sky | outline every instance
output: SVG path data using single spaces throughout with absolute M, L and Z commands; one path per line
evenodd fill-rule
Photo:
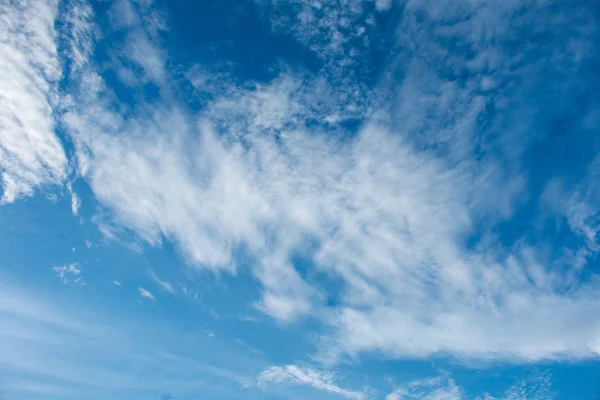
M 600 42 L 600 3 L 587 0 L 7 0 L 0 3 L 0 399 L 299 400 L 587 400 L 600 398 Z

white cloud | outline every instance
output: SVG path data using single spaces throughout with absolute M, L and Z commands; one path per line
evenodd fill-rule
M 125 64 L 131 63 L 142 69 L 144 79 L 152 82 L 162 87 L 167 74 L 165 68 L 165 58 L 164 51 L 156 42 L 160 40 L 160 33 L 165 26 L 161 16 L 151 7 L 152 3 L 138 2 L 132 2 L 128 0 L 120 0 L 113 3 L 109 15 L 115 28 L 123 30 L 126 34 L 126 38 L 122 46 L 122 50 L 118 55 L 121 59 L 114 59 L 120 78 L 127 84 L 136 84 L 136 73 Z
M 543 260 L 524 238 L 509 248 L 494 245 L 469 248 L 468 239 L 477 234 L 477 224 L 492 224 L 510 217 L 524 190 L 518 159 L 521 147 L 510 141 L 524 129 L 493 130 L 512 146 L 491 141 L 501 152 L 473 158 L 474 147 L 493 139 L 479 136 L 478 119 L 485 112 L 486 98 L 480 92 L 482 85 L 524 62 L 519 57 L 497 61 L 499 49 L 493 46 L 507 33 L 503 17 L 515 11 L 513 2 L 461 3 L 474 15 L 467 23 L 431 32 L 421 25 L 465 12 L 459 5 L 424 1 L 410 2 L 398 41 L 415 54 L 404 71 L 402 83 L 376 89 L 390 97 L 390 104 L 371 114 L 369 96 L 331 66 L 323 67 L 322 76 L 300 76 L 286 71 L 268 84 L 226 85 L 199 117 L 192 117 L 170 95 L 148 105 L 141 99 L 132 108 L 120 103 L 94 67 L 78 59 L 80 69 L 62 103 L 62 121 L 74 145 L 78 171 L 112 219 L 106 226 L 130 229 L 151 246 L 169 239 L 192 266 L 236 274 L 239 267 L 235 256 L 242 248 L 251 260 L 251 272 L 263 287 L 257 308 L 282 321 L 291 322 L 306 315 L 322 319 L 330 328 L 322 343 L 328 358 L 378 351 L 389 357 L 425 357 L 435 354 L 522 361 L 594 357 L 600 352 L 600 338 L 596 329 L 600 307 L 596 282 L 578 285 L 552 269 L 552 261 Z M 339 35 L 354 18 L 362 18 L 360 1 L 349 1 L 341 8 L 330 2 L 320 11 L 301 1 L 301 14 L 291 28 L 300 40 L 334 63 L 346 60 L 347 40 Z M 133 63 L 145 72 L 139 83 L 149 80 L 168 88 L 163 51 L 157 42 L 161 23 L 141 12 L 139 20 L 120 24 L 128 29 L 124 49 L 137 49 L 117 56 L 122 64 Z M 341 135 L 328 125 L 352 115 L 372 120 L 351 135 Z M 450 57 L 444 45 L 457 40 L 477 56 L 469 62 L 461 55 Z M 472 77 L 460 84 L 444 75 L 468 67 Z M 73 45 L 83 44 L 71 54 L 91 54 L 88 41 L 73 40 Z M 572 225 L 594 238 L 584 217 Z M 335 290 L 324 290 L 320 279 L 336 281 Z M 576 208 L 574 215 L 585 217 L 591 210 Z M 314 32 L 326 38 L 322 43 L 315 39 Z M 293 262 L 298 257 L 305 259 L 301 267 Z M 322 19 L 317 14 L 330 11 L 334 13 Z M 500 95 L 499 104 L 513 104 Z M 520 114 L 529 110 L 515 106 Z M 428 18 L 413 17 L 421 12 Z
M 410 382 L 410 383 L 402 387 L 397 388 L 386 396 L 384 400 L 462 400 L 466 398 L 463 392 L 452 379 L 444 377 L 437 377 Z
M 580 264 L 585 264 L 587 258 L 597 254 L 600 250 L 600 215 L 598 211 L 600 204 L 600 178 L 597 172 L 600 168 L 600 157 L 597 157 L 590 165 L 585 177 L 575 185 L 569 185 L 559 179 L 555 179 L 548 184 L 542 198 L 542 202 L 549 206 L 553 212 L 561 217 L 565 218 L 571 230 L 577 235 L 583 239 L 583 243 L 578 252 L 579 256 L 583 258 Z
M 306 89 L 310 99 L 304 102 L 305 106 L 314 107 L 318 114 L 320 124 L 328 114 L 330 122 L 341 122 L 348 119 L 362 119 L 380 99 L 374 99 L 370 90 L 358 77 L 371 74 L 375 68 L 371 58 L 373 49 L 382 44 L 379 40 L 371 41 L 372 35 L 378 35 L 374 28 L 376 11 L 370 2 L 358 0 L 335 1 L 287 0 L 283 1 L 263 0 L 255 0 L 259 14 L 265 18 L 275 32 L 293 36 L 303 46 L 321 60 L 320 70 L 317 77 Z
M 340 395 L 346 398 L 360 400 L 366 398 L 365 393 L 342 388 L 336 384 L 334 380 L 335 376 L 329 372 L 324 372 L 309 368 L 304 368 L 293 365 L 281 366 L 283 367 L 275 366 L 270 367 L 263 371 L 258 378 L 259 385 L 274 384 L 283 384 L 306 385 L 321 390 Z
M 255 323 L 260 321 L 259 320 L 257 317 L 249 315 L 241 314 L 240 313 L 239 318 L 240 320 L 244 322 L 251 322 Z
M 39 1 L 3 2 L 0 6 L 0 87 L 0 172 L 3 192 L 0 203 L 12 202 L 20 196 L 31 195 L 37 187 L 60 184 L 65 180 L 68 168 L 66 156 L 60 141 L 54 131 L 53 108 L 57 102 L 56 85 L 61 76 L 61 67 L 57 53 L 56 34 L 54 26 L 58 11 L 57 1 Z
M 361 32 L 369 25 L 367 21 L 373 15 L 362 0 L 332 1 L 322 1 L 316 2 L 304 0 L 288 0 L 284 1 L 262 0 L 254 0 L 260 8 L 276 32 L 284 31 L 289 34 L 291 33 L 295 38 L 318 56 L 331 63 L 337 62 L 342 65 L 349 64 L 356 62 L 350 54 L 357 52 L 357 48 L 361 49 L 369 42 L 351 39 L 360 38 Z M 295 11 L 292 16 L 287 12 L 291 6 Z M 347 32 L 351 27 L 351 33 Z
M 175 293 L 175 290 L 172 284 L 166 281 L 161 280 L 154 271 L 150 271 L 149 275 L 160 287 L 168 292 L 173 293 Z
M 366 126 L 355 141 L 342 146 L 300 131 L 280 134 L 277 142 L 271 137 L 244 137 L 248 146 L 244 151 L 236 144 L 226 145 L 207 128 L 201 128 L 199 143 L 183 134 L 194 130 L 175 112 L 156 110 L 161 126 L 148 125 L 143 121 L 121 125 L 132 135 L 127 137 L 96 134 L 88 139 L 78 131 L 75 136 L 89 142 L 93 161 L 86 177 L 99 200 L 114 211 L 119 221 L 153 245 L 160 242 L 161 234 L 178 244 L 184 255 L 196 265 L 214 269 L 236 270 L 232 252 L 238 246 L 245 243 L 257 259 L 254 273 L 265 289 L 258 309 L 286 322 L 319 309 L 324 294 L 304 280 L 290 262 L 290 253 L 301 251 L 308 238 L 320 243 L 312 258 L 314 268 L 341 277 L 346 286 L 338 294 L 342 304 L 327 317 L 338 337 L 325 345 L 339 352 L 383 351 L 400 357 L 448 353 L 469 357 L 538 359 L 570 356 L 585 357 L 598 352 L 593 316 L 600 306 L 590 295 L 592 288 L 583 288 L 568 296 L 562 295 L 560 279 L 548 274 L 525 249 L 506 259 L 495 259 L 489 255 L 463 252 L 460 238 L 472 231 L 472 218 L 468 203 L 478 194 L 471 191 L 472 173 L 465 164 L 453 169 L 426 153 L 415 152 L 395 134 L 375 126 Z M 161 129 L 184 133 L 169 140 L 159 135 Z M 182 153 L 196 155 L 183 162 Z M 556 312 L 564 313 L 565 318 L 555 319 Z M 136 132 L 145 131 L 143 140 Z M 185 165 L 195 165 L 194 172 Z
M 52 267 L 52 269 L 56 274 L 63 282 L 65 284 L 72 282 L 77 283 L 83 285 L 84 283 L 82 277 L 80 276 L 81 272 L 77 263 L 73 263 L 65 265 Z
M 390 393 L 386 395 L 385 400 L 464 400 L 468 399 L 485 400 L 551 400 L 555 397 L 552 388 L 552 380 L 549 373 L 544 373 L 536 372 L 531 375 L 517 381 L 513 384 L 498 398 L 486 393 L 480 396 L 475 397 L 467 394 L 464 390 L 457 385 L 455 381 L 447 376 L 442 376 L 431 378 L 417 380 L 396 388 Z
M 392 0 L 376 0 L 376 7 L 378 11 L 385 11 L 392 7 Z
M 110 11 L 109 14 L 111 21 L 115 28 L 119 29 L 126 28 L 137 27 L 140 23 L 140 18 L 135 8 L 134 4 L 127 0 L 119 0 L 114 2 Z
M 192 289 L 185 285 L 180 285 L 183 294 L 193 300 L 197 300 L 202 297 L 201 296 L 201 292 L 200 292 L 196 290 Z
M 508 256 L 503 249 L 466 249 L 466 238 L 474 233 L 474 219 L 508 218 L 521 189 L 518 172 L 505 174 L 497 162 L 470 158 L 473 134 L 484 101 L 468 84 L 466 89 L 441 79 L 423 63 L 414 62 L 397 94 L 398 104 L 392 115 L 405 123 L 401 127 L 385 122 L 365 124 L 354 137 L 341 140 L 318 127 L 305 128 L 306 119 L 321 120 L 333 112 L 312 107 L 309 88 L 318 86 L 321 79 L 298 78 L 287 72 L 269 84 L 227 89 L 203 114 L 199 125 L 172 103 L 136 106 L 140 112 L 125 119 L 112 111 L 110 90 L 93 70 L 88 71 L 64 119 L 76 145 L 81 172 L 100 202 L 114 213 L 116 222 L 132 230 L 151 245 L 158 245 L 164 237 L 173 242 L 192 265 L 217 271 L 236 272 L 235 249 L 245 247 L 254 259 L 252 271 L 264 289 L 257 308 L 280 320 L 290 322 L 306 315 L 318 316 L 331 325 L 334 336 L 322 340 L 328 357 L 374 351 L 397 357 L 425 357 L 434 354 L 527 361 L 552 358 L 591 357 L 600 351 L 596 325 L 600 302 L 592 295 L 595 286 L 566 287 L 559 274 L 548 271 L 528 245 L 517 245 Z M 308 258 L 308 269 L 342 281 L 338 290 L 327 293 L 304 276 L 291 261 L 297 253 Z M 427 149 L 435 144 L 450 149 L 447 158 Z M 336 301 L 336 309 L 323 307 L 328 296 Z M 424 140 L 415 142 L 410 133 Z
M 72 189 L 72 185 L 69 181 L 67 184 L 67 189 L 70 195 L 71 199 L 71 209 L 74 216 L 78 216 L 80 205 L 81 207 L 81 202 L 77 193 Z M 87 246 L 87 242 L 86 240 L 86 244 Z
M 546 372 L 536 372 L 530 376 L 516 382 L 498 399 L 489 395 L 484 396 L 483 400 L 551 400 L 555 398 L 555 394 L 552 388 L 552 378 L 550 374 Z
M 66 43 L 63 56 L 70 61 L 63 60 L 63 66 L 66 75 L 70 78 L 75 78 L 88 64 L 94 50 L 94 40 L 102 35 L 93 22 L 95 15 L 92 6 L 84 0 L 71 0 L 64 2 L 64 7 L 60 16 L 60 21 L 63 25 L 63 29 L 61 39 Z
M 122 282 L 117 280 L 112 280 L 112 282 L 110 282 L 116 286 L 121 286 L 122 284 Z
M 144 298 L 155 300 L 155 298 L 153 294 L 146 289 L 143 288 L 138 286 L 137 290 L 138 290 L 139 295 Z

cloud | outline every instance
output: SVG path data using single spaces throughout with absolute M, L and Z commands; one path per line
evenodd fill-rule
M 81 207 L 81 202 L 79 196 L 74 192 L 72 188 L 71 182 L 67 183 L 67 189 L 70 195 L 71 199 L 71 209 L 74 216 L 78 216 L 80 205 Z M 87 242 L 86 240 L 86 244 L 87 246 Z M 90 247 L 89 245 L 88 248 Z
M 57 84 L 61 76 L 61 65 L 58 57 L 56 40 L 57 34 L 54 27 L 58 11 L 57 1 L 24 1 L 20 2 L 7 2 L 2 5 L 2 22 L 0 26 L 0 57 L 3 61 L 0 67 L 0 168 L 2 187 L 1 204 L 15 201 L 18 197 L 31 195 L 36 188 L 60 184 L 65 180 L 68 169 L 66 156 L 60 141 L 54 130 L 53 108 L 57 105 Z
M 600 250 L 599 234 L 600 230 L 600 216 L 597 211 L 600 206 L 600 178 L 596 175 L 600 165 L 600 157 L 597 157 L 589 166 L 586 174 L 580 182 L 571 185 L 559 178 L 553 180 L 549 182 L 542 196 L 542 201 L 553 213 L 566 221 L 571 230 L 584 241 L 576 252 L 576 258 L 580 259 L 578 265 L 583 266 L 589 258 L 597 254 Z
M 473 398 L 477 400 L 551 400 L 555 397 L 552 388 L 552 382 L 551 375 L 547 373 L 536 372 L 513 383 L 499 398 L 486 393 L 476 397 L 467 394 L 464 390 L 457 385 L 455 381 L 447 376 L 442 376 L 417 380 L 396 388 L 390 393 L 386 395 L 385 400 L 464 400 L 469 398 Z
M 445 377 L 437 377 L 435 378 L 423 379 L 411 382 L 405 386 L 397 388 L 392 392 L 385 396 L 385 400 L 461 400 L 466 398 L 463 392 L 456 384 L 453 380 Z
M 110 282 L 116 286 L 121 286 L 122 284 L 122 282 L 117 280 L 112 280 L 112 282 Z
M 61 266 L 56 266 L 52 268 L 52 269 L 63 282 L 65 284 L 71 282 L 78 283 L 84 285 L 83 279 L 80 275 L 81 271 L 78 263 L 72 263 L 67 265 Z
M 118 74 L 124 83 L 136 85 L 138 78 L 142 78 L 142 84 L 148 81 L 163 87 L 167 76 L 165 68 L 165 54 L 159 43 L 161 31 L 165 29 L 165 25 L 162 16 L 152 7 L 152 3 L 134 2 L 127 0 L 115 1 L 109 13 L 113 26 L 126 34 L 126 38 L 122 44 L 122 48 L 118 55 L 114 55 L 113 61 L 119 69 Z
M 191 141 L 184 135 L 174 140 L 159 136 L 161 128 L 184 132 L 192 130 L 176 111 L 155 110 L 161 125 L 136 125 L 145 121 L 122 124 L 133 135 L 127 138 L 96 134 L 88 139 L 93 160 L 86 178 L 100 201 L 114 211 L 120 223 L 134 230 L 152 245 L 160 242 L 161 234 L 175 242 L 190 261 L 202 267 L 232 271 L 236 268 L 233 250 L 244 243 L 258 260 L 252 270 L 265 289 L 258 308 L 285 322 L 318 309 L 324 294 L 304 280 L 291 263 L 289 255 L 301 250 L 308 239 L 319 243 L 311 258 L 315 268 L 342 277 L 345 287 L 338 295 L 342 305 L 327 316 L 339 338 L 329 347 L 346 353 L 379 350 L 398 356 L 427 356 L 434 353 L 449 353 L 470 357 L 515 357 L 529 360 L 569 356 L 584 357 L 597 352 L 592 316 L 600 305 L 589 296 L 593 288 L 582 288 L 568 296 L 561 295 L 560 280 L 546 273 L 525 247 L 506 259 L 495 259 L 488 254 L 464 254 L 459 238 L 472 232 L 472 215 L 468 204 L 476 193 L 471 190 L 472 172 L 464 167 L 453 168 L 427 154 L 414 151 L 399 136 L 375 125 L 365 126 L 356 139 L 343 147 L 300 131 L 278 137 L 245 137 L 247 149 L 223 143 L 209 128 L 200 128 L 200 142 Z M 193 173 L 181 159 L 191 148 L 196 155 L 187 162 L 197 165 Z M 147 132 L 143 139 L 135 133 L 139 128 Z M 556 321 L 555 312 L 569 317 Z M 201 207 L 195 202 L 202 197 Z
M 360 53 L 369 43 L 366 39 L 365 30 L 374 23 L 372 6 L 366 2 L 358 0 L 351 0 L 343 2 L 329 1 L 316 2 L 301 0 L 274 1 L 270 0 L 256 0 L 255 2 L 263 12 L 265 17 L 277 33 L 284 32 L 291 34 L 301 43 L 327 63 L 337 62 L 342 69 L 349 66 L 356 67 Z M 296 13 L 289 13 L 290 8 L 294 9 Z
M 184 285 L 180 285 L 182 293 L 193 300 L 196 300 L 202 297 L 202 293 L 197 290 L 195 290 Z
M 262 372 L 258 378 L 259 385 L 274 384 L 283 384 L 306 385 L 321 390 L 340 395 L 346 398 L 360 400 L 365 398 L 365 393 L 361 392 L 344 389 L 335 384 L 333 374 L 312 369 L 299 367 L 295 365 L 287 365 L 282 367 L 274 366 L 270 367 Z
M 136 15 L 115 23 L 123 37 L 122 50 L 110 54 L 113 69 L 128 68 L 130 88 L 152 83 L 161 87 L 159 98 L 136 97 L 133 105 L 118 101 L 117 90 L 106 83 L 103 70 L 79 56 L 92 54 L 90 29 L 73 29 L 71 56 L 80 68 L 61 99 L 61 122 L 74 147 L 76 168 L 108 215 L 99 227 L 115 227 L 113 238 L 126 228 L 150 245 L 172 242 L 190 266 L 233 275 L 246 266 L 262 287 L 256 308 L 285 323 L 313 317 L 325 323 L 327 333 L 320 342 L 322 358 L 337 361 L 341 356 L 375 352 L 390 357 L 424 357 L 442 355 L 523 362 L 594 357 L 600 352 L 600 338 L 596 329 L 600 307 L 595 280 L 582 281 L 578 274 L 556 268 L 557 260 L 544 258 L 527 232 L 504 243 L 494 233 L 500 222 L 509 222 L 526 198 L 526 173 L 520 159 L 529 137 L 523 133 L 537 131 L 534 115 L 547 115 L 547 108 L 531 105 L 528 96 L 548 86 L 546 78 L 560 81 L 578 72 L 580 63 L 569 51 L 556 55 L 555 46 L 541 43 L 534 54 L 514 54 L 514 28 L 533 41 L 540 36 L 526 29 L 534 25 L 550 35 L 545 43 L 559 43 L 580 37 L 566 27 L 589 25 L 581 8 L 557 17 L 552 8 L 538 7 L 536 2 L 409 2 L 397 27 L 396 47 L 404 51 L 389 62 L 378 86 L 367 90 L 347 71 L 359 68 L 370 43 L 361 35 L 348 40 L 351 25 L 367 30 L 374 23 L 358 1 L 324 3 L 322 9 L 296 1 L 301 13 L 289 17 L 278 4 L 262 1 L 265 10 L 275 10 L 274 26 L 286 28 L 324 61 L 316 74 L 285 70 L 269 82 L 223 83 L 199 114 L 193 114 L 171 91 L 177 84 L 165 69 L 166 50 L 161 47 L 162 19 L 136 3 L 123 3 Z M 596 237 L 586 196 L 586 202 L 573 202 L 570 224 L 593 244 Z M 359 128 L 346 128 L 339 122 L 360 119 Z M 550 71 L 557 76 L 539 76 L 538 71 Z
M 538 372 L 518 381 L 505 391 L 505 393 L 498 399 L 492 396 L 487 395 L 486 394 L 482 400 L 551 400 L 556 397 L 552 387 L 552 378 L 549 372 Z
M 140 316 L 121 319 L 112 311 L 90 304 L 84 296 L 74 305 L 71 299 L 62 298 L 60 290 L 45 298 L 42 290 L 28 290 L 21 284 L 17 289 L 3 280 L 0 293 L 0 340 L 5 348 L 0 355 L 1 388 L 3 396 L 10 398 L 29 398 L 38 397 L 48 399 L 83 398 L 98 399 L 115 398 L 126 392 L 138 397 L 149 393 L 172 393 L 174 398 L 185 397 L 190 393 L 204 392 L 209 396 L 239 397 L 240 391 L 256 368 L 254 359 L 228 350 L 213 340 L 189 336 L 174 325 L 155 324 L 153 319 Z M 197 361 L 208 351 L 213 351 L 215 364 L 211 365 Z M 217 365 L 235 360 L 238 367 L 225 369 Z M 115 369 L 115 363 L 121 365 L 124 369 Z M 155 336 L 158 331 L 164 332 L 164 336 Z M 198 379 L 200 375 L 207 379 Z
M 144 298 L 155 300 L 155 299 L 154 295 L 147 290 L 143 288 L 138 286 L 137 290 L 138 290 L 139 295 Z
M 305 88 L 310 98 L 303 103 L 308 106 L 312 104 L 319 113 L 317 120 L 320 125 L 325 121 L 334 126 L 343 121 L 362 119 L 382 100 L 371 93 L 371 89 L 361 78 L 375 76 L 380 72 L 378 63 L 374 62 L 372 56 L 381 50 L 389 51 L 387 38 L 377 32 L 376 11 L 372 1 L 350 0 L 342 2 L 329 0 L 325 1 L 289 0 L 282 1 L 264 0 L 255 0 L 256 10 L 277 35 L 281 34 L 295 38 L 299 44 L 312 53 L 320 62 L 316 79 Z
M 249 315 L 241 314 L 237 317 L 241 320 L 240 321 L 246 322 L 250 322 L 254 323 L 259 322 L 259 319 L 257 317 Z
M 85 0 L 70 0 L 65 2 L 64 1 L 59 20 L 62 26 L 60 39 L 63 44 L 62 61 L 64 75 L 69 79 L 77 77 L 83 69 L 87 67 L 94 50 L 94 41 L 101 36 L 101 32 L 93 22 L 95 17 L 94 11 L 91 5 Z
M 391 8 L 392 4 L 392 0 L 376 0 L 376 7 L 378 11 L 385 11 Z
M 150 271 L 150 277 L 163 289 L 170 293 L 175 293 L 175 290 L 172 284 L 166 281 L 161 280 L 156 274 L 154 271 Z

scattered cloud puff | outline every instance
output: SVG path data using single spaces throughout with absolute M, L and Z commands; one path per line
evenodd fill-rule
M 304 385 L 312 387 L 316 389 L 340 395 L 350 399 L 361 400 L 366 398 L 366 394 L 362 392 L 345 389 L 337 385 L 334 380 L 335 376 L 332 373 L 320 371 L 314 369 L 301 367 L 294 365 L 287 365 L 282 367 L 274 366 L 270 367 L 262 372 L 258 378 L 258 385 L 276 384 L 293 385 Z
M 155 300 L 155 298 L 153 294 L 146 289 L 138 286 L 137 290 L 138 290 L 139 295 L 143 298 L 152 299 L 150 300 Z
M 56 266 L 52 268 L 52 269 L 61 280 L 65 284 L 72 283 L 76 283 L 82 285 L 84 285 L 83 279 L 80 275 L 81 271 L 78 263 L 71 263 L 71 264 L 60 266 Z
M 116 286 L 121 286 L 122 284 L 122 282 L 117 280 L 112 280 L 112 282 L 111 283 Z

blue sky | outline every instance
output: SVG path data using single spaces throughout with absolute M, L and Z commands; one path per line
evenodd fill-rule
M 593 399 L 600 396 L 600 282 L 599 278 L 600 226 L 600 8 L 594 1 L 512 0 L 287 0 L 159 1 L 11 0 L 0 5 L 0 370 L 0 399 L 209 399 L 500 400 Z

